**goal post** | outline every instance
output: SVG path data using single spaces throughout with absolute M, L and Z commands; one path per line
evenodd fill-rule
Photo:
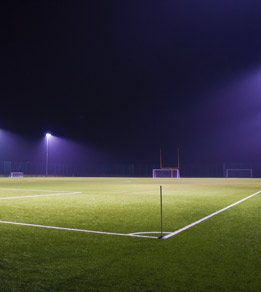
M 165 169 L 153 169 L 153 178 L 178 178 L 176 179 L 180 178 L 180 174 L 179 169 L 170 169 L 172 168 L 168 169 L 167 168 Z
M 24 173 L 22 172 L 11 172 L 9 176 L 9 177 L 14 178 L 24 177 Z
M 180 163 L 179 150 L 178 148 L 177 155 L 177 159 L 178 167 L 163 167 L 162 158 L 162 151 L 160 148 L 160 168 L 158 169 L 153 169 L 152 177 L 155 178 L 180 178 Z
M 226 169 L 226 178 L 253 178 L 253 169 Z

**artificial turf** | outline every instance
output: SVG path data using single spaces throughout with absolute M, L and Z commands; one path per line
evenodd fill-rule
M 137 238 L 38 228 L 26 226 L 18 226 L 0 223 L 0 292 L 29 291 L 140 291 L 198 291 L 234 291 L 255 292 L 260 291 L 261 265 L 260 255 L 261 231 L 260 194 L 167 240 L 161 240 L 146 238 Z M 150 232 L 160 231 L 159 185 L 163 185 L 163 231 L 172 232 L 256 192 L 261 190 L 261 179 L 171 179 L 95 178 L 25 178 L 18 179 L 0 178 L 0 198 L 47 194 L 44 190 L 67 192 L 81 192 L 81 194 L 0 200 L 0 220 L 7 221 L 119 233 Z

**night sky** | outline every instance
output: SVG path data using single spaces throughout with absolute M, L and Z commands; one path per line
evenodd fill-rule
M 1 80 L 0 93 L 1 101 L 0 128 L 19 135 L 30 141 L 41 139 L 47 130 L 65 139 L 82 143 L 88 147 L 97 149 L 122 161 L 144 162 L 157 162 L 160 147 L 169 161 L 176 159 L 176 149 L 180 147 L 183 161 L 202 161 L 211 162 L 228 160 L 261 161 L 261 1 L 248 0 L 190 1 L 161 0 L 103 1 L 15 1 L 1 1 L 0 8 L 1 18 Z

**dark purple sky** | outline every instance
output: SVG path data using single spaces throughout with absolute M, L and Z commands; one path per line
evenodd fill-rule
M 169 159 L 176 155 L 176 148 L 180 146 L 184 161 L 261 160 L 260 148 L 261 144 L 261 1 L 246 0 L 192 1 L 159 0 L 105 1 L 15 1 L 1 1 L 1 67 L 1 81 L 0 92 L 1 102 L 0 127 L 34 140 L 40 138 L 48 131 L 65 138 L 83 142 L 129 161 L 154 161 L 158 159 L 158 151 L 161 146 Z

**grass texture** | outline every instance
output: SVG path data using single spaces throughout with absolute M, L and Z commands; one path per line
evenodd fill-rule
M 160 240 L 148 238 L 137 238 L 48 229 L 25 226 L 12 225 L 0 223 L 0 292 L 25 292 L 106 291 L 159 292 L 163 291 L 194 292 L 216 292 L 221 291 L 260 292 L 261 266 L 260 254 L 261 250 L 261 194 L 258 195 L 179 234 L 166 240 Z M 160 231 L 160 209 L 159 186 L 163 186 L 163 229 L 167 232 L 172 232 L 261 190 L 261 179 L 178 179 L 87 178 L 0 178 L 0 198 L 19 197 L 15 199 L 0 199 L 0 220 L 15 222 L 120 233 L 149 232 Z M 65 192 L 82 192 L 68 195 L 33 197 L 24 196 L 56 194 Z

